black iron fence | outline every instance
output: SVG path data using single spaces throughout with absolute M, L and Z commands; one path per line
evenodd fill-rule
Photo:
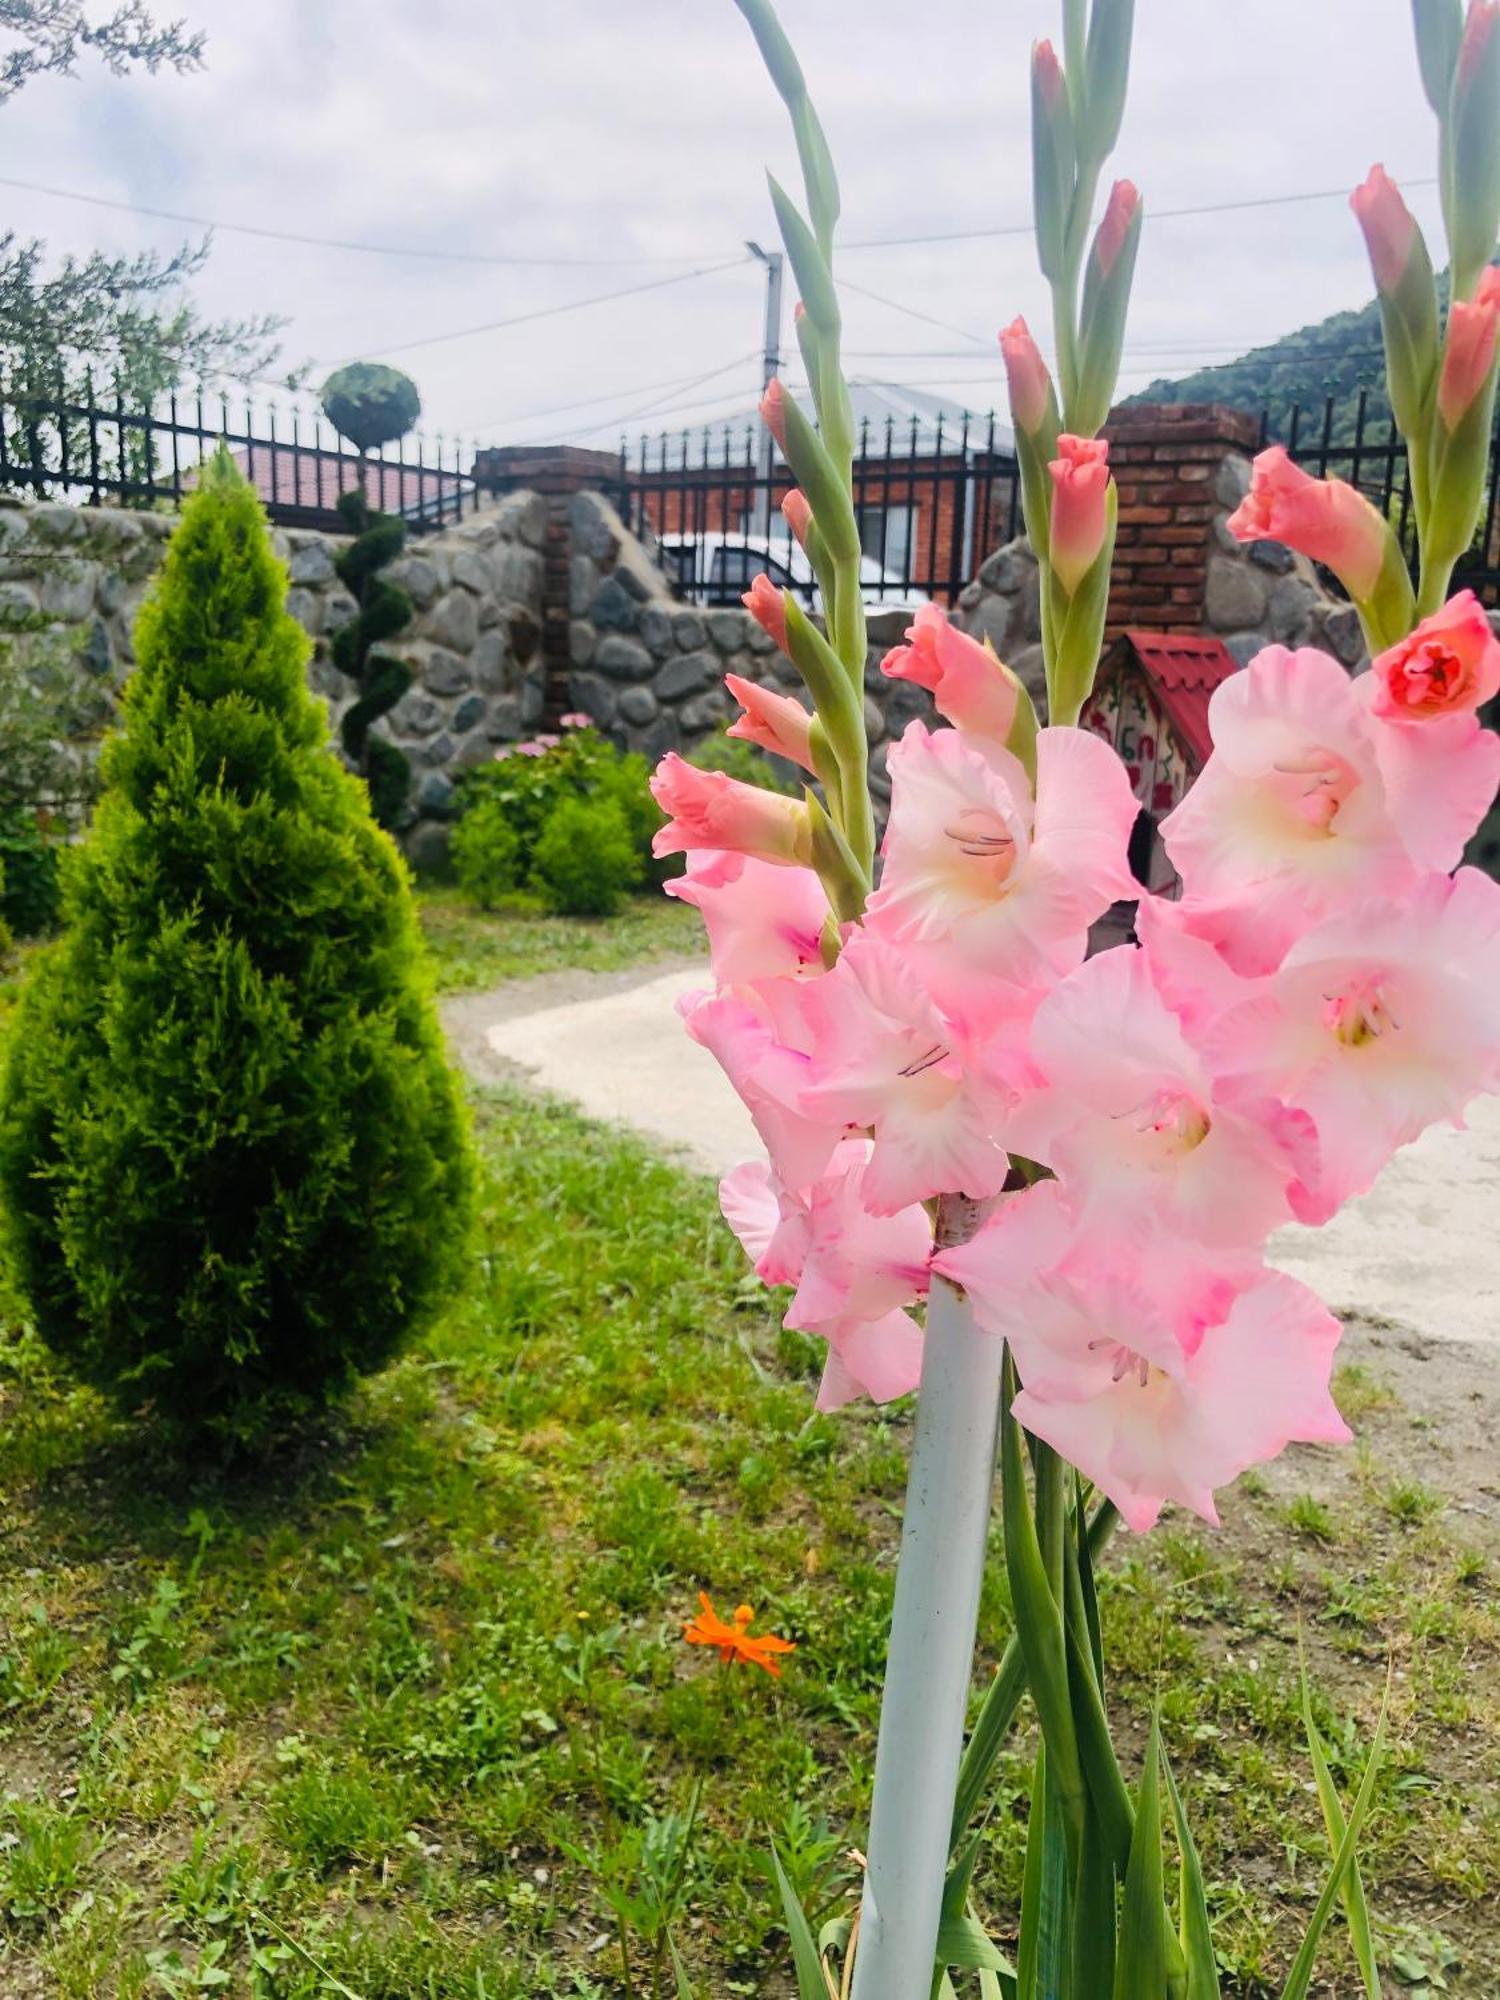
M 373 507 L 404 516 L 415 530 L 435 528 L 473 511 L 476 490 L 470 469 L 472 450 L 414 436 L 362 459 L 319 421 L 294 413 L 279 420 L 276 411 L 202 392 L 131 402 L 121 390 L 101 398 L 86 376 L 75 394 L 22 392 L 0 377 L 0 489 L 77 504 L 156 508 L 176 506 L 193 489 L 205 460 L 223 442 L 277 524 L 338 529 L 337 499 L 362 481 Z
M 1412 501 L 1407 449 L 1382 394 L 1362 389 L 1355 397 L 1261 412 L 1261 444 L 1283 443 L 1294 461 L 1318 476 L 1336 475 L 1357 486 L 1393 524 L 1410 563 L 1416 561 L 1416 522 Z M 1491 436 L 1483 512 L 1470 547 L 1455 569 L 1455 588 L 1471 587 L 1486 605 L 1500 604 L 1500 432 Z
M 862 589 L 870 605 L 954 601 L 986 556 L 1021 530 L 1019 480 L 1010 431 L 992 414 L 948 420 L 864 422 L 858 431 L 853 468 L 854 494 L 863 550 Z M 661 436 L 621 447 L 620 492 L 629 526 L 656 542 L 660 563 L 683 598 L 707 604 L 735 603 L 757 573 L 766 572 L 813 607 L 817 591 L 811 567 L 783 521 L 779 504 L 795 482 L 756 424 Z

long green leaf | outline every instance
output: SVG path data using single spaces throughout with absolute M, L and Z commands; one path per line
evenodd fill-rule
M 773 1843 L 772 1858 L 786 1924 L 792 1947 L 800 2000 L 830 2000 L 830 1990 L 807 1919 L 786 1875 L 778 1852 Z
M 1368 2000 L 1383 2000 L 1366 1897 L 1356 1855 L 1351 1853 L 1348 1869 L 1339 1892 L 1356 1959 Z M 1345 1816 L 1312 1712 L 1310 1691 L 1304 1664 L 1301 1675 L 1301 1704 L 1308 1746 L 1331 1852 L 1337 1856 L 1347 1831 Z
M 1080 1760 L 1098 1821 L 1116 1870 L 1123 1875 L 1128 1865 L 1134 1821 L 1128 1793 L 1113 1746 L 1095 1668 L 1076 1546 L 1070 1535 L 1065 1552 L 1065 1633 L 1073 1717 Z
M 1067 1991 L 1069 1918 L 1070 1914 L 1068 1853 L 1055 1788 L 1051 1780 L 1045 1744 L 1038 1745 L 1034 1767 L 1023 1878 L 1018 1953 L 1017 1989 L 1021 2000 L 1059 2000 Z
M 1011 1963 L 992 1941 L 980 1922 L 969 1913 L 943 1919 L 939 1932 L 935 1959 L 940 1966 L 961 1969 L 982 1968 L 998 1972 L 1015 1973 Z
M 1158 1717 L 1154 1716 L 1137 1798 L 1134 1830 L 1125 1882 L 1113 1992 L 1114 2000 L 1162 2000 L 1167 1991 L 1168 1973 L 1163 1922 L 1164 1901 L 1159 1783 L 1160 1742 Z
M 1013 1363 L 1006 1355 L 1001 1399 L 1002 1514 L 1005 1549 L 1015 1615 L 1030 1686 L 1048 1753 L 1048 1767 L 1062 1807 L 1070 1854 L 1077 1850 L 1085 1806 L 1083 1777 L 1073 1719 L 1061 1607 L 1049 1587 L 1026 1485 L 1019 1424 L 1010 1409 L 1017 1389 Z
M 1162 1759 L 1176 1829 L 1179 1851 L 1180 1940 L 1186 1963 L 1186 2000 L 1220 2000 L 1221 1991 L 1200 1861 L 1170 1761 L 1163 1748 Z
M 1111 1994 L 1115 1977 L 1116 1914 L 1115 1871 L 1109 1847 L 1095 1814 L 1086 1818 L 1074 1899 L 1072 1950 L 1072 1987 L 1076 1996 Z
M 674 1941 L 669 1938 L 668 1943 L 674 1975 L 676 2000 L 696 2000 L 695 1992 Z
M 1358 1838 L 1371 1804 L 1374 1786 L 1383 1753 L 1389 1705 L 1390 1677 L 1361 1783 L 1329 1873 L 1283 1992 L 1282 2000 L 1305 2000 L 1323 1931 L 1340 1896 L 1344 1881 L 1354 1860 Z

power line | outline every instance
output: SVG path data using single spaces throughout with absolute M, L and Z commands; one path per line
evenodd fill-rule
M 701 267 L 561 304 L 536 309 L 483 324 L 381 346 L 372 351 L 380 355 L 403 353 L 419 348 L 489 333 L 565 314 L 601 304 L 678 284 L 741 266 L 751 261 L 748 257 L 738 256 L 717 264 Z M 368 358 L 363 355 L 345 357 L 345 361 Z
M 1147 206 L 1147 220 L 1152 222 L 1259 209 L 1338 198 L 1348 199 L 1350 189 L 1342 187 L 1160 209 Z M 842 252 L 883 249 L 1031 235 L 1035 225 L 1028 221 L 1008 225 L 907 236 L 864 239 L 838 245 Z M 1435 176 L 1404 177 L 1402 184 L 1407 187 L 1426 187 L 1438 184 Z
M 668 378 L 657 382 L 578 398 L 566 403 L 492 418 L 472 427 L 477 430 L 498 429 L 501 425 L 528 422 L 628 396 L 643 395 L 651 391 L 675 391 L 707 378 L 702 376 Z M 738 357 L 734 363 L 725 364 L 726 369 L 755 354 L 759 350 L 752 350 L 749 357 Z
M 106 209 L 266 240 L 346 252 L 418 260 L 506 266 L 571 268 L 636 267 L 644 263 L 683 264 L 698 261 L 694 256 L 568 257 L 514 253 L 490 253 L 385 244 L 318 236 L 299 232 L 235 222 L 89 194 L 17 178 L 0 176 L 2 186 Z

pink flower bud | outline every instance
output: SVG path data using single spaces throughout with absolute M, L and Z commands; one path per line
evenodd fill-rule
M 1377 288 L 1381 293 L 1394 293 L 1407 269 L 1418 227 L 1397 187 L 1379 163 L 1350 197 L 1350 204 L 1364 235 Z
M 793 488 L 781 500 L 781 512 L 788 527 L 799 545 L 805 550 L 807 545 L 808 531 L 812 524 L 812 509 L 801 489 Z
M 1048 370 L 1024 318 L 1018 316 L 999 336 L 1008 382 L 1011 410 L 1016 429 L 1033 437 L 1043 426 L 1047 416 L 1051 385 Z
M 814 768 L 811 751 L 810 715 L 799 701 L 733 674 L 725 674 L 725 686 L 745 712 L 727 731 L 728 735 L 752 743 L 811 772 Z
M 1242 541 L 1275 540 L 1334 570 L 1356 602 L 1370 598 L 1384 563 L 1389 529 L 1381 514 L 1352 486 L 1339 478 L 1314 479 L 1294 463 L 1283 446 L 1276 445 L 1261 453 L 1254 462 L 1251 490 L 1228 520 L 1229 531 Z
M 1489 265 L 1480 278 L 1476 297 L 1471 301 L 1456 301 L 1451 305 L 1438 390 L 1438 410 L 1448 431 L 1453 432 L 1487 386 L 1495 363 L 1497 333 L 1500 329 L 1500 269 Z
M 917 611 L 904 645 L 890 650 L 881 665 L 890 678 L 907 680 L 932 692 L 937 709 L 959 729 L 1005 744 L 1014 723 L 1020 698 L 1018 683 L 987 648 L 951 624 L 946 613 L 935 605 L 924 605 Z
M 1050 560 L 1058 579 L 1069 594 L 1075 592 L 1103 549 L 1108 530 L 1107 496 L 1110 482 L 1107 441 L 1100 439 L 1084 439 L 1065 433 L 1058 438 L 1059 457 L 1048 464 L 1052 485 Z
M 651 777 L 650 790 L 669 820 L 654 836 L 653 853 L 657 858 L 674 853 L 709 849 L 753 855 L 778 864 L 808 866 L 811 862 L 810 823 L 806 805 L 785 796 L 734 780 L 722 772 L 700 771 L 674 753 L 668 753 Z
M 1050 40 L 1043 39 L 1033 44 L 1032 54 L 1033 80 L 1043 102 L 1051 109 L 1058 107 L 1066 95 L 1066 83 L 1060 63 Z
M 1107 277 L 1116 262 L 1140 207 L 1140 196 L 1134 182 L 1123 179 L 1114 183 L 1093 246 L 1100 277 Z
M 1500 27 L 1500 0 L 1472 0 L 1465 22 L 1457 62 L 1457 80 L 1460 85 L 1472 82 L 1487 52 L 1490 41 Z
M 785 393 L 779 379 L 774 376 L 764 391 L 759 408 L 761 417 L 784 456 L 786 451 Z
M 742 605 L 784 653 L 787 649 L 786 606 L 783 592 L 774 585 L 767 574 L 761 573 L 753 579 L 750 589 L 741 596 Z
M 1500 645 L 1492 634 L 1486 612 L 1470 590 L 1459 593 L 1397 646 L 1375 657 L 1371 670 L 1371 708 L 1376 715 L 1400 722 L 1417 722 L 1446 715 L 1473 711 L 1500 692 Z

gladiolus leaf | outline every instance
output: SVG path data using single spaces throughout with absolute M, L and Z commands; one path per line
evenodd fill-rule
M 1357 1858 L 1351 1855 L 1348 1873 L 1341 1890 L 1341 1900 L 1357 1963 L 1369 2000 L 1382 2000 L 1382 1986 L 1378 1973 L 1367 1903 Z M 1337 1854 L 1347 1830 L 1341 1802 L 1328 1765 L 1323 1744 L 1312 1714 L 1310 1691 L 1304 1667 L 1301 1679 L 1301 1703 L 1308 1745 L 1331 1851 Z
M 1160 1738 L 1158 1717 L 1154 1717 L 1137 1799 L 1135 1823 L 1125 1883 L 1113 1992 L 1114 2000 L 1160 2000 L 1168 1988 L 1163 1917 L 1163 1877 L 1159 1782 Z
M 1162 1759 L 1174 1820 L 1180 1856 L 1179 1888 L 1180 1910 L 1180 1937 L 1187 1968 L 1187 1983 L 1184 2000 L 1219 2000 L 1221 1991 L 1200 1861 L 1170 1762 L 1163 1748 Z
M 786 1925 L 791 1942 L 800 2000 L 830 2000 L 831 1990 L 807 1919 L 786 1875 L 777 1850 L 772 1846 L 772 1859 Z
M 1354 1860 L 1358 1838 L 1367 1815 L 1383 1753 L 1388 1712 L 1390 1679 L 1366 1764 L 1365 1771 L 1329 1873 L 1283 1992 L 1282 2000 L 1304 2000 L 1309 1989 L 1319 1943 Z

